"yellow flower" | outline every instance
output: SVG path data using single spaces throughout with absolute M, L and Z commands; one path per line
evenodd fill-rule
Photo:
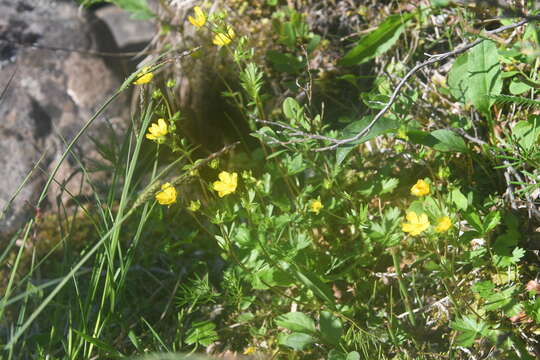
M 238 175 L 234 171 L 232 174 L 225 171 L 222 171 L 218 176 L 220 180 L 213 183 L 213 189 L 218 192 L 218 197 L 223 197 L 227 195 L 235 192 L 237 187 L 237 181 Z
M 138 77 L 136 81 L 132 82 L 134 83 L 132 84 L 139 85 L 145 84 L 151 81 L 153 77 L 153 73 L 149 71 L 151 67 L 147 66 L 142 68 Z
M 319 200 L 312 200 L 310 204 L 310 209 L 309 211 L 314 213 L 317 215 L 318 215 L 320 211 L 324 206 Z
M 243 353 L 244 355 L 248 355 L 252 354 L 256 352 L 256 348 L 252 346 L 250 346 L 245 349 Z
M 423 213 L 418 216 L 415 212 L 407 212 L 406 217 L 408 223 L 402 223 L 402 230 L 409 233 L 413 236 L 417 236 L 428 228 L 430 224 L 427 215 Z
M 213 39 L 213 44 L 217 45 L 218 46 L 223 46 L 227 45 L 234 39 L 235 35 L 235 33 L 231 26 L 227 26 L 227 33 L 220 32 L 215 35 Z
M 164 205 L 170 205 L 176 202 L 177 195 L 177 191 L 173 185 L 169 183 L 166 183 L 161 186 L 161 191 L 156 194 L 155 197 L 159 204 Z
M 428 183 L 427 183 L 423 180 L 418 180 L 416 184 L 410 190 L 412 195 L 419 197 L 429 194 L 430 190 L 430 187 Z
M 444 232 L 448 230 L 452 225 L 452 221 L 451 220 L 448 216 L 444 216 L 437 219 L 437 224 L 435 228 L 435 231 L 441 233 L 439 232 Z
M 189 16 L 188 17 L 189 22 L 193 25 L 198 28 L 201 28 L 206 22 L 206 16 L 202 9 L 198 6 L 194 6 L 194 13 L 195 17 Z
M 164 119 L 158 119 L 158 122 L 151 125 L 146 136 L 147 139 L 161 143 L 165 140 L 165 137 L 168 133 L 168 128 L 167 124 Z

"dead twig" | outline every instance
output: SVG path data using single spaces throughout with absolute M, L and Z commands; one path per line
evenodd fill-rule
M 390 98 L 383 108 L 379 111 L 363 130 L 351 137 L 342 139 L 338 139 L 317 134 L 307 133 L 298 129 L 280 123 L 260 120 L 256 121 L 263 124 L 281 127 L 293 132 L 288 136 L 303 137 L 305 140 L 310 139 L 321 141 L 327 141 L 331 143 L 330 145 L 314 149 L 314 151 L 321 151 L 334 150 L 340 146 L 354 142 L 366 135 L 391 107 L 397 99 L 402 89 L 410 78 L 418 71 L 428 66 L 442 61 L 448 58 L 459 55 L 465 52 L 487 39 L 481 38 L 452 51 L 435 55 L 427 55 L 429 59 L 413 67 L 401 80 L 397 85 Z M 487 35 L 492 35 L 522 26 L 528 22 L 540 20 L 540 16 L 534 16 L 525 18 L 518 22 L 489 31 L 485 31 Z
M 514 185 L 517 183 L 512 181 L 509 175 L 512 175 L 516 181 L 520 184 L 525 184 L 525 182 L 521 175 L 511 164 L 508 160 L 503 160 L 503 164 L 505 168 L 504 176 L 507 187 L 506 191 L 508 195 L 509 200 L 511 207 L 515 210 L 518 208 L 515 195 L 514 194 L 515 190 Z M 540 220 L 540 211 L 535 208 L 534 202 L 529 193 L 524 192 L 529 218 L 534 217 L 538 220 Z M 482 140 L 472 136 L 467 133 L 462 129 L 457 129 L 457 132 L 467 139 L 469 141 L 477 144 L 481 146 L 488 146 L 488 143 Z M 493 153 L 493 150 L 487 150 L 492 153 Z

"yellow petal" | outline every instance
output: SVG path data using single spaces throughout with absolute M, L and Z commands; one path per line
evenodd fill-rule
M 230 176 L 229 172 L 223 171 L 219 173 L 218 177 L 223 183 L 229 182 Z
M 164 119 L 160 118 L 159 120 L 158 118 L 158 126 L 157 126 L 159 130 L 160 135 L 163 136 L 167 134 L 168 132 L 168 128 L 167 124 Z
M 437 220 L 437 224 L 435 228 L 435 231 L 438 232 L 444 232 L 448 230 L 452 225 L 452 222 L 449 217 L 445 216 L 443 217 L 442 217 Z
M 227 33 L 220 32 L 215 35 L 213 39 L 213 43 L 216 45 L 220 46 L 224 46 L 229 44 L 235 36 L 235 33 L 231 26 L 227 26 Z
M 227 186 L 224 182 L 218 181 L 217 181 L 213 183 L 213 186 L 214 190 L 219 191 L 226 191 L 227 187 Z
M 133 84 L 138 85 L 144 84 L 149 82 L 151 81 L 153 77 L 153 73 L 149 71 L 150 69 L 151 68 L 147 66 L 142 68 L 139 74 L 139 77 L 133 83 Z
M 407 212 L 406 217 L 407 221 L 409 221 L 411 223 L 417 223 L 418 221 L 418 217 L 416 213 L 414 212 Z

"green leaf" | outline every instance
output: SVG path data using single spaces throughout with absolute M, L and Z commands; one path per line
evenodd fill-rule
M 306 347 L 314 343 L 315 343 L 315 338 L 307 334 L 303 333 L 293 333 L 289 334 L 280 334 L 278 337 L 278 343 L 282 345 L 290 347 L 298 351 L 304 350 Z
M 295 25 L 290 22 L 286 23 L 282 24 L 280 37 L 279 42 L 293 49 L 296 43 L 296 37 L 297 37 Z
M 399 183 L 399 179 L 395 178 L 383 178 L 381 182 L 381 189 L 379 193 L 379 195 L 383 195 L 384 194 L 393 192 L 398 185 Z
M 439 130 L 431 131 L 431 135 L 439 142 L 434 146 L 434 149 L 445 152 L 467 152 L 468 149 L 462 137 L 458 135 L 452 131 L 447 129 L 443 129 Z
M 518 96 L 502 95 L 490 95 L 490 98 L 492 98 L 496 104 L 503 104 L 501 105 L 514 104 L 519 106 L 528 107 L 533 107 L 537 108 L 540 107 L 540 101 Z
M 295 120 L 297 116 L 297 115 L 302 109 L 302 108 L 295 99 L 291 98 L 292 97 L 288 97 L 283 101 L 282 110 L 283 108 L 283 113 L 287 119 L 291 120 Z
M 478 233 L 482 235 L 484 234 L 484 230 L 483 225 L 478 214 L 475 212 L 470 212 L 465 214 L 464 213 L 464 218 L 467 220 L 468 224 L 474 228 Z
M 450 92 L 455 99 L 464 104 L 466 103 L 469 84 L 468 77 L 469 79 L 468 68 L 468 55 L 469 54 L 465 53 L 454 60 L 452 67 L 448 74 L 448 79 L 447 81 Z
M 233 241 L 237 244 L 242 247 L 249 247 L 251 243 L 252 243 L 256 240 L 251 237 L 249 229 L 247 225 L 246 224 L 242 224 L 236 228 L 235 231 L 234 235 L 232 237 Z
M 191 345 L 196 343 L 202 345 L 206 347 L 218 340 L 218 336 L 216 331 L 214 330 L 216 326 L 215 324 L 209 321 L 203 321 L 199 322 L 194 322 L 189 330 L 186 335 L 186 344 Z
M 245 323 L 250 321 L 254 319 L 255 317 L 255 315 L 254 314 L 250 312 L 246 312 L 239 315 L 236 320 L 241 323 Z
M 534 302 L 525 303 L 525 310 L 528 316 L 529 316 L 537 323 L 535 324 L 540 324 L 540 297 L 537 297 L 534 301 Z
M 516 287 L 514 286 L 510 288 L 500 292 L 495 292 L 486 297 L 485 310 L 490 311 L 502 308 L 506 306 L 512 302 L 514 297 L 514 294 Z
M 509 86 L 509 90 L 512 95 L 518 95 L 530 90 L 532 87 L 525 83 L 521 81 L 516 77 L 513 77 L 511 81 Z
M 343 333 L 343 325 L 341 320 L 330 312 L 326 311 L 322 311 L 320 315 L 320 330 L 322 338 L 325 342 L 331 345 L 338 345 L 338 344 Z
M 483 233 L 485 234 L 489 232 L 495 228 L 496 226 L 500 224 L 501 218 L 500 212 L 496 211 L 492 212 L 490 212 L 485 218 L 483 222 Z
M 509 228 L 506 232 L 502 234 L 497 237 L 495 242 L 493 245 L 493 249 L 495 253 L 501 255 L 505 255 L 510 254 L 511 250 L 517 245 L 520 238 L 520 234 L 517 229 Z
M 346 66 L 361 64 L 366 62 L 373 58 L 382 54 L 391 48 L 395 43 L 403 31 L 407 22 L 413 17 L 413 14 L 407 13 L 403 14 L 398 14 L 389 16 L 379 25 L 377 29 L 367 35 L 358 41 L 355 47 L 352 49 L 341 59 L 340 64 Z
M 333 293 L 328 285 L 323 282 L 318 276 L 313 273 L 306 270 L 300 270 L 297 266 L 293 266 L 292 270 L 297 279 L 305 285 L 309 289 L 330 308 L 335 308 Z
M 306 167 L 306 166 L 303 161 L 303 157 L 300 153 L 298 154 L 292 158 L 291 157 L 287 155 L 285 159 L 286 163 L 287 174 L 289 175 L 293 175 L 302 172 Z
M 155 14 L 151 11 L 146 1 L 147 0 L 111 0 L 112 4 L 113 3 L 124 10 L 125 10 L 131 13 L 133 18 L 141 20 L 146 20 L 154 18 Z
M 501 73 L 497 48 L 493 41 L 487 40 L 482 42 L 471 50 L 468 55 L 469 88 L 468 97 L 476 108 L 480 112 L 487 116 L 490 116 L 490 108 L 494 100 L 489 97 L 489 95 L 497 95 L 501 93 L 502 85 Z
M 93 337 L 83 332 L 74 329 L 75 334 L 76 333 L 88 342 L 92 344 L 98 348 L 104 351 L 110 356 L 117 358 L 123 358 L 124 356 L 122 353 L 117 350 L 112 346 L 101 340 Z
M 433 7 L 445 7 L 449 5 L 450 4 L 450 0 L 431 0 L 431 3 Z
M 260 290 L 265 290 L 270 287 L 279 286 L 288 286 L 292 284 L 292 279 L 290 275 L 286 272 L 282 270 L 275 267 L 271 267 L 267 265 L 265 265 L 253 273 L 252 282 L 252 288 Z
M 460 190 L 456 188 L 451 191 L 450 195 L 450 199 L 453 204 L 460 210 L 466 210 L 468 206 L 468 201 L 467 199 Z
M 263 72 L 258 68 L 256 64 L 252 63 L 248 63 L 245 68 L 240 74 L 241 84 L 244 89 L 247 93 L 252 101 L 255 101 L 259 96 L 260 90 L 263 84 Z
M 472 288 L 474 292 L 478 293 L 482 298 L 487 298 L 491 295 L 493 294 L 493 290 L 496 286 L 490 281 L 480 281 L 476 283 L 475 283 Z
M 366 135 L 355 141 L 338 148 L 336 152 L 336 159 L 337 165 L 341 164 L 348 154 L 353 150 L 356 145 L 363 143 L 380 135 L 396 131 L 399 127 L 398 121 L 392 118 L 383 117 L 376 122 L 368 132 Z M 373 116 L 365 116 L 363 118 L 348 125 L 343 129 L 341 139 L 350 138 L 364 130 L 373 119 Z
M 493 263 L 496 267 L 501 268 L 505 268 L 509 266 L 517 264 L 520 260 L 525 254 L 525 250 L 521 248 L 517 247 L 516 248 L 515 247 L 510 255 L 501 255 L 497 254 L 493 256 Z
M 346 360 L 360 360 L 360 356 L 358 352 L 354 351 L 347 353 L 347 355 Z
M 512 136 L 519 145 L 521 147 L 525 150 L 530 151 L 537 142 L 540 134 L 540 122 L 538 116 L 533 116 L 527 121 L 520 121 L 512 127 Z
M 270 62 L 275 69 L 280 72 L 289 73 L 295 74 L 296 73 L 303 69 L 305 65 L 303 61 L 299 60 L 298 58 L 291 54 L 287 53 L 283 53 L 272 50 L 267 51 L 267 57 Z
M 275 319 L 275 323 L 279 326 L 288 329 L 292 331 L 310 334 L 314 334 L 317 332 L 314 320 L 308 316 L 301 312 L 291 312 L 279 316 Z
M 457 338 L 456 341 L 459 346 L 467 347 L 473 344 L 476 338 L 484 332 L 488 328 L 482 321 L 478 322 L 472 318 L 468 316 L 464 316 L 462 319 L 458 319 L 451 322 L 449 327 L 460 332 L 460 334 Z
M 418 130 L 412 130 L 406 133 L 410 141 L 416 144 L 421 144 L 442 152 L 467 152 L 468 149 L 463 139 L 452 131 L 445 129 L 439 129 L 441 130 L 436 130 L 430 133 Z
M 306 47 L 307 52 L 310 53 L 314 51 L 322 40 L 321 36 L 313 34 L 312 35 L 312 36 L 308 43 Z
M 329 351 L 327 358 L 327 360 L 346 360 L 346 354 L 336 349 L 333 349 Z

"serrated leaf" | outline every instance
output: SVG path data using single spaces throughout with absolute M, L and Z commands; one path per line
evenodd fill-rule
M 500 212 L 496 211 L 492 212 L 490 212 L 486 217 L 483 222 L 483 228 L 484 234 L 488 233 L 489 232 L 495 228 L 496 226 L 500 224 L 501 218 Z
M 393 192 L 398 185 L 399 183 L 399 179 L 395 178 L 386 178 L 381 181 L 381 186 L 382 188 L 379 194 L 380 195 Z
M 467 316 L 463 316 L 463 318 L 452 321 L 449 326 L 451 328 L 460 332 L 460 334 L 457 338 L 456 341 L 459 346 L 467 347 L 473 344 L 477 336 L 483 333 L 487 328 L 487 327 L 481 320 L 478 322 L 471 317 Z
M 463 316 L 462 318 L 451 322 L 449 326 L 453 329 L 455 330 L 462 331 L 468 331 L 480 333 L 485 327 L 485 326 L 482 321 L 478 322 L 476 320 L 469 316 Z
M 293 175 L 302 172 L 306 167 L 306 166 L 303 162 L 303 157 L 300 153 L 295 156 L 291 158 L 291 157 L 287 156 L 286 159 L 286 164 L 287 174 L 289 175 Z
M 515 286 L 500 292 L 495 292 L 486 297 L 485 310 L 490 311 L 498 309 L 506 306 L 512 302 L 515 290 Z
M 413 17 L 413 14 L 407 13 L 405 14 L 398 14 L 389 16 L 379 25 L 377 29 L 367 35 L 358 41 L 355 47 L 352 49 L 341 59 L 340 64 L 346 66 L 361 64 L 366 62 L 382 54 L 391 48 L 395 43 L 405 28 L 406 23 Z
M 202 321 L 193 323 L 191 328 L 186 334 L 186 344 L 191 345 L 196 343 L 200 344 L 204 346 L 208 346 L 218 339 L 217 333 L 215 330 L 216 325 L 209 321 Z
M 456 338 L 456 344 L 460 346 L 467 347 L 471 346 L 474 342 L 476 338 L 477 334 L 473 332 L 467 331 L 459 334 Z
M 484 234 L 483 230 L 484 228 L 479 216 L 476 212 L 470 212 L 463 215 L 466 220 L 467 220 L 468 224 L 474 228 L 478 233 L 482 235 Z
M 494 287 L 495 289 L 495 285 L 490 281 L 479 281 L 473 285 L 473 291 L 477 293 L 483 298 L 488 298 L 493 292 Z
M 275 319 L 275 323 L 279 326 L 296 332 L 311 334 L 315 334 L 316 330 L 315 323 L 313 319 L 301 312 L 291 312 L 279 316 Z
M 490 108 L 494 100 L 489 97 L 489 95 L 497 95 L 501 93 L 502 87 L 502 80 L 497 48 L 493 41 L 487 40 L 477 45 L 469 52 L 468 57 L 469 86 L 467 95 L 478 111 L 487 116 L 490 114 Z
M 493 263 L 496 267 L 501 268 L 505 268 L 509 266 L 517 264 L 520 260 L 525 254 L 525 250 L 518 247 L 515 247 L 510 255 L 501 255 L 497 254 L 493 256 Z

